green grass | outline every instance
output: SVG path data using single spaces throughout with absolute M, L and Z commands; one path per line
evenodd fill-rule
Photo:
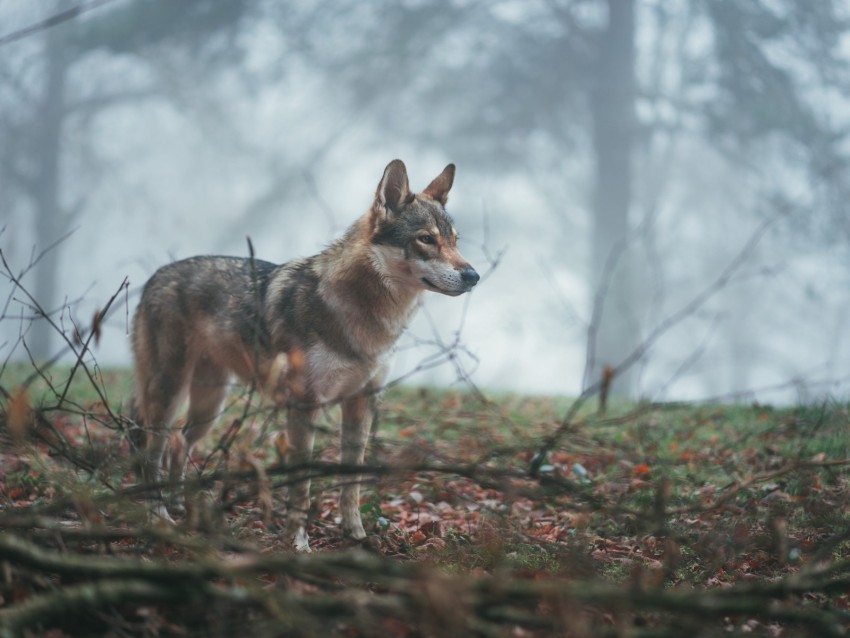
M 632 586 L 635 580 L 663 587 L 712 588 L 742 582 L 775 580 L 825 556 L 845 557 L 850 483 L 848 405 L 835 402 L 782 409 L 754 405 L 618 404 L 602 417 L 588 401 L 551 449 L 538 478 L 528 477 L 529 462 L 548 436 L 558 431 L 573 402 L 570 398 L 478 393 L 430 388 L 393 387 L 385 395 L 374 462 L 388 466 L 431 465 L 434 471 L 394 473 L 368 483 L 360 506 L 366 528 L 374 531 L 384 555 L 429 563 L 450 574 L 479 573 L 593 579 Z M 28 385 L 29 404 L 49 408 L 44 414 L 73 445 L 76 454 L 92 461 L 95 471 L 75 469 L 59 455 L 39 444 L 5 457 L 5 475 L 0 483 L 0 524 L 4 513 L 57 511 L 73 519 L 86 502 L 117 526 L 139 518 L 123 512 L 114 488 L 132 482 L 121 430 L 109 417 L 124 413 L 133 383 L 125 370 L 97 370 L 95 384 L 78 370 L 63 405 L 57 405 L 71 371 L 59 367 Z M 197 449 L 196 464 L 209 460 L 205 473 L 215 468 L 244 469 L 249 458 L 272 471 L 278 466 L 274 440 L 281 427 L 281 416 L 237 388 L 212 435 Z M 205 533 L 257 546 L 261 551 L 281 551 L 282 490 L 272 489 L 273 512 L 264 511 L 249 488 L 238 498 L 220 486 L 212 486 Z M 336 522 L 335 498 L 338 476 L 314 481 L 316 517 L 311 534 L 316 548 L 323 551 L 344 547 Z M 337 409 L 323 416 L 315 456 L 328 461 L 338 458 Z M 9 366 L 0 377 L 0 385 L 14 395 L 30 374 L 28 365 Z M 214 447 L 235 423 L 241 424 L 226 455 Z M 479 469 L 475 476 L 438 471 L 445 466 Z M 76 505 L 55 509 L 62 495 L 73 494 Z M 838 593 L 833 605 L 848 604 Z
M 64 396 L 69 403 L 84 406 L 100 403 L 105 399 L 111 406 L 120 407 L 128 401 L 131 395 L 133 382 L 131 373 L 126 368 L 102 368 L 96 365 L 88 368 L 89 374 L 82 366 L 75 369 L 67 366 L 56 366 L 36 371 L 30 363 L 17 361 L 8 363 L 4 369 L 0 370 L 0 385 L 8 391 L 17 390 L 24 390 L 32 404 L 38 406 L 55 405 L 59 397 Z

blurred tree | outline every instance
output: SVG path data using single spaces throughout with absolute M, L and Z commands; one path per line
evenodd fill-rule
M 163 88 L 121 76 L 101 78 L 101 82 L 72 83 L 70 79 L 79 64 L 97 51 L 144 60 L 154 47 L 163 46 L 189 50 L 199 67 L 209 71 L 222 66 L 222 61 L 239 62 L 235 36 L 245 13 L 243 1 L 195 0 L 177 3 L 166 0 L 152 0 L 104 7 L 82 17 L 48 28 L 10 46 L 15 52 L 0 64 L 0 75 L 7 90 L 0 92 L 0 136 L 7 142 L 0 146 L 0 179 L 11 191 L 20 195 L 33 214 L 36 247 L 41 256 L 35 269 L 34 296 L 44 310 L 53 315 L 61 310 L 57 284 L 62 238 L 72 229 L 75 219 L 85 207 L 89 190 L 96 188 L 96 179 L 85 180 L 80 170 L 82 131 L 102 110 L 142 98 L 170 99 L 171 95 Z M 27 336 L 27 344 L 37 360 L 49 357 L 53 330 L 43 321 L 36 321 Z M 74 6 L 67 0 L 59 0 L 51 5 L 56 14 Z
M 676 162 L 676 145 L 683 140 L 716 150 L 739 170 L 752 173 L 767 209 L 798 210 L 803 225 L 849 231 L 846 125 L 835 117 L 848 92 L 847 57 L 841 46 L 848 32 L 848 9 L 837 0 L 816 3 L 718 0 L 664 2 L 649 0 L 539 0 L 535 2 L 448 0 L 417 2 L 335 3 L 332 18 L 324 5 L 311 9 L 324 19 L 300 22 L 297 47 L 348 90 L 351 109 L 372 115 L 380 133 L 413 136 L 453 157 L 494 174 L 524 169 L 562 211 L 561 191 L 541 177 L 555 171 L 572 180 L 577 175 L 593 185 L 586 192 L 591 232 L 588 282 L 602 312 L 591 319 L 585 385 L 598 381 L 605 366 L 617 366 L 639 343 L 648 298 L 643 267 L 632 248 L 637 231 L 649 237 L 659 193 L 646 193 L 649 170 L 660 162 Z M 616 379 L 612 395 L 628 395 L 635 389 L 629 372 Z
M 652 222 L 664 189 L 649 185 L 650 172 L 681 159 L 678 148 L 708 148 L 751 177 L 767 208 L 795 211 L 800 227 L 824 240 L 850 236 L 846 128 L 838 107 L 846 103 L 848 10 L 837 0 L 819 2 L 707 0 L 442 0 L 298 2 L 236 2 L 147 0 L 110 5 L 14 45 L 16 54 L 0 60 L 0 177 L 27 198 L 35 216 L 42 248 L 68 229 L 95 181 L 73 178 L 68 129 L 83 130 L 94 114 L 131 95 L 173 99 L 173 91 L 121 77 L 85 82 L 87 93 L 69 79 L 87 56 L 97 53 L 151 64 L 153 49 L 184 52 L 208 72 L 241 64 L 240 46 L 260 50 L 259 28 L 276 30 L 283 53 L 253 66 L 302 65 L 303 78 L 321 74 L 336 109 L 379 135 L 428 145 L 494 178 L 523 171 L 564 222 L 550 234 L 566 239 L 587 232 L 587 253 L 564 250 L 562 260 L 581 259 L 593 299 L 604 296 L 601 316 L 592 316 L 585 385 L 597 381 L 604 366 L 619 364 L 640 341 L 649 296 L 635 236 L 651 249 Z M 249 211 L 249 217 L 266 215 L 291 182 L 291 164 L 272 156 L 268 191 Z M 37 291 L 46 308 L 57 302 L 49 284 L 57 268 L 55 255 L 44 258 Z M 587 211 L 567 209 L 565 195 L 580 183 Z M 326 152 L 345 123 L 336 122 L 328 137 L 316 145 L 315 157 Z M 634 381 L 622 374 L 612 394 L 631 394 Z M 177 81 L 189 86 L 205 82 L 205 72 Z M 527 221 L 520 211 L 511 221 L 519 225 Z M 258 81 L 273 85 L 273 74 Z M 30 338 L 35 347 L 47 339 Z
M 595 57 L 595 81 L 588 86 L 592 127 L 592 144 L 594 161 L 592 210 L 593 224 L 591 247 L 591 276 L 589 281 L 599 300 L 591 320 L 587 349 L 585 385 L 602 381 L 605 368 L 614 368 L 625 357 L 637 348 L 640 332 L 635 285 L 635 271 L 629 262 L 633 255 L 625 246 L 631 232 L 629 214 L 632 203 L 632 176 L 633 142 L 636 132 L 635 10 L 633 0 L 607 0 L 607 22 L 598 35 Z M 634 367 L 625 369 L 614 377 L 609 393 L 615 396 L 631 394 L 633 386 Z
M 698 105 L 705 121 L 705 137 L 737 163 L 757 174 L 770 173 L 769 204 L 795 210 L 792 220 L 806 236 L 815 238 L 819 243 L 850 240 L 850 218 L 847 208 L 850 197 L 850 149 L 848 145 L 849 122 L 846 99 L 850 96 L 850 60 L 846 42 L 850 33 L 850 6 L 837 0 L 810 3 L 791 0 L 740 3 L 733 0 L 701 0 L 699 7 L 712 26 L 712 65 L 693 83 L 703 88 L 706 98 Z

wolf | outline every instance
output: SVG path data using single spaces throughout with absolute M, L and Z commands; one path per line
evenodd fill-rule
M 341 461 L 347 465 L 362 465 L 377 396 L 386 378 L 388 357 L 427 290 L 454 297 L 470 291 L 481 277 L 457 249 L 458 234 L 445 207 L 456 172 L 451 163 L 419 194 L 411 192 L 405 164 L 396 158 L 386 166 L 370 208 L 342 236 L 317 255 L 279 265 L 251 258 L 200 256 L 173 262 L 159 269 L 145 284 L 133 321 L 132 340 L 135 380 L 135 421 L 141 434 L 139 477 L 145 482 L 157 482 L 168 466 L 172 480 L 182 479 L 192 447 L 209 431 L 221 410 L 232 376 L 261 389 L 281 406 L 286 416 L 286 463 L 293 464 L 310 462 L 314 439 L 314 420 L 322 406 L 341 404 Z M 289 489 L 286 534 L 297 549 L 310 551 L 306 527 L 310 487 L 308 478 Z M 352 480 L 341 488 L 339 503 L 344 534 L 359 541 L 366 537 L 359 510 L 359 480 Z M 186 423 L 166 454 L 176 413 L 188 396 Z M 171 519 L 160 495 L 157 513 Z

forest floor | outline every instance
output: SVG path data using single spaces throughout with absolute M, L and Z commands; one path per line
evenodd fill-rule
M 336 500 L 339 485 L 354 475 L 338 463 L 337 409 L 330 409 L 319 424 L 314 464 L 289 468 L 282 460 L 281 416 L 247 392 L 234 392 L 215 432 L 196 449 L 187 481 L 187 513 L 173 526 L 150 520 L 144 488 L 135 485 L 125 433 L 130 380 L 128 372 L 55 369 L 25 384 L 28 369 L 12 366 L 0 376 L 0 637 L 21 635 L 196 636 L 716 636 L 838 636 L 850 629 L 850 423 L 847 404 L 829 402 L 780 410 L 764 405 L 626 404 L 610 406 L 603 416 L 591 404 L 571 413 L 571 399 L 397 387 L 387 392 L 365 470 L 361 510 L 370 538 L 362 545 L 341 536 Z M 284 540 L 285 486 L 306 472 L 312 475 L 311 554 L 295 553 Z

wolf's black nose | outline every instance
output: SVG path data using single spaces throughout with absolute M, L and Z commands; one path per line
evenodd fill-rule
M 480 276 L 472 267 L 468 267 L 460 273 L 462 281 L 469 287 L 472 287 L 476 285 L 480 278 Z

